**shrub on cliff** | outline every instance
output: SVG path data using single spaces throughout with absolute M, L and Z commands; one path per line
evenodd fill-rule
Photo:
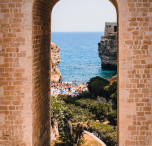
M 111 93 L 110 97 L 113 103 L 113 109 L 117 109 L 117 92 L 116 92 L 112 94 Z
M 62 95 L 58 96 L 58 99 L 63 100 L 65 102 L 65 106 L 70 108 L 68 109 L 71 111 L 72 115 L 76 115 L 74 116 L 73 117 L 74 121 L 76 121 L 76 119 L 81 119 L 80 122 L 82 119 L 86 119 L 88 116 L 88 119 L 92 119 L 90 118 L 97 119 L 103 121 L 107 118 L 108 115 L 111 110 L 111 108 L 110 104 L 101 102 L 99 102 L 95 100 L 89 98 L 85 98 L 77 99 L 77 97 L 72 98 L 71 96 L 65 96 Z M 80 113 L 80 116 L 83 115 L 81 116 L 83 117 L 79 117 L 79 115 Z M 78 118 L 76 118 L 77 116 Z
M 60 132 L 62 132 L 62 133 L 66 131 L 67 127 L 67 123 L 68 121 L 72 116 L 71 112 L 68 107 L 65 106 L 65 102 L 63 100 L 59 100 L 56 98 L 52 96 L 51 99 L 51 124 L 53 124 L 54 119 L 58 121 L 58 126 L 60 127 L 58 127 Z
M 88 99 L 81 99 L 76 101 L 75 100 L 75 105 L 80 106 L 80 107 L 89 109 L 89 111 L 96 115 L 96 119 L 103 121 L 105 120 L 108 114 L 111 110 L 111 108 L 109 104 L 108 103 L 98 102 L 94 100 Z
M 115 111 L 111 111 L 108 115 L 107 118 L 111 125 L 112 125 L 116 126 L 117 124 L 117 110 L 113 110 Z
M 116 92 L 117 90 L 117 82 L 113 82 L 109 87 L 109 89 L 108 90 L 110 95 Z
M 97 76 L 98 77 L 91 78 L 89 82 L 88 83 L 88 89 L 95 97 L 100 96 L 104 97 L 102 96 L 106 94 L 105 93 L 104 87 L 108 85 L 109 84 L 109 80 L 108 82 L 107 80 Z
M 104 92 L 105 90 L 103 97 L 107 97 L 107 101 L 108 100 L 112 99 L 110 98 L 112 94 L 115 94 L 113 93 L 117 92 L 117 82 L 114 82 L 110 85 L 108 85 L 104 87 Z
M 89 120 L 95 119 L 96 115 L 89 111 L 90 110 L 86 108 L 82 108 L 79 106 L 74 106 L 74 104 L 66 104 L 66 105 L 69 109 L 72 115 L 71 119 L 70 119 L 72 123 L 83 122 L 85 122 Z
M 87 98 L 92 99 L 93 97 L 92 93 L 88 91 L 85 91 L 79 94 L 79 95 L 74 98 L 79 99 L 83 99 L 81 98 L 86 99 Z

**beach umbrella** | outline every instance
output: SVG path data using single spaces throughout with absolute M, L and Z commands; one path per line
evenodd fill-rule
M 74 93 L 75 94 L 77 94 L 76 89 Z
M 59 92 L 65 93 L 65 91 L 61 91 Z

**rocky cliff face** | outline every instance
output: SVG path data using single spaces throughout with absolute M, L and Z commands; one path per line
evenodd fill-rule
M 58 68 L 58 66 L 60 62 L 60 49 L 57 45 L 52 42 L 51 43 L 51 81 L 54 82 L 59 82 L 59 77 L 60 79 L 61 74 Z
M 56 140 L 57 136 L 59 136 L 58 123 L 55 119 L 53 122 L 55 123 L 52 125 L 51 126 L 51 141 Z
M 101 63 L 102 67 L 102 68 L 113 69 L 117 69 L 117 23 L 106 23 L 105 26 L 105 31 L 104 35 L 101 39 L 101 40 L 98 45 L 98 48 L 99 56 L 101 59 L 102 65 Z

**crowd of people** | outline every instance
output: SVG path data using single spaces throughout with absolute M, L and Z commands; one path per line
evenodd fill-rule
M 83 92 L 84 91 L 88 91 L 87 86 L 87 84 L 82 83 L 81 85 L 77 85 L 77 83 L 75 82 L 66 82 L 64 83 L 61 82 L 57 83 L 51 83 L 51 96 L 55 96 L 56 98 L 59 94 L 64 95 L 66 95 L 77 96 L 78 94 Z

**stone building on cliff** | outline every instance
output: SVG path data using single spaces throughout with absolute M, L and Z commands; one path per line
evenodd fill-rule
M 113 22 L 106 22 L 105 25 L 105 30 L 104 35 L 105 36 L 101 37 L 101 41 L 99 42 L 98 47 L 99 56 L 101 59 L 102 65 L 101 63 L 102 67 L 102 68 L 115 69 L 117 69 L 117 23 Z

